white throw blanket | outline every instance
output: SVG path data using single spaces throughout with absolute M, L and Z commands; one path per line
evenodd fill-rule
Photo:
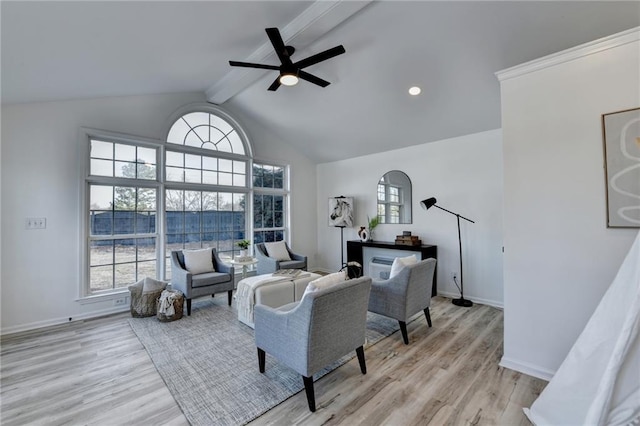
M 255 304 L 255 292 L 257 288 L 263 285 L 279 282 L 290 281 L 291 278 L 284 276 L 274 276 L 270 275 L 261 275 L 245 278 L 238 283 L 236 294 L 236 303 L 239 316 L 249 319 L 252 324 L 254 320 L 253 313 L 253 308 Z
M 616 277 L 581 334 L 551 381 L 530 408 L 525 410 L 526 415 L 536 426 L 549 425 L 640 425 L 640 237 L 639 233 Z
M 177 292 L 165 290 L 160 294 L 158 313 L 162 314 L 168 317 L 175 315 L 174 302 L 178 299 L 179 295 Z

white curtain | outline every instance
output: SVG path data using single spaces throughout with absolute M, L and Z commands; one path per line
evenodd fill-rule
M 574 345 L 550 382 L 530 408 L 524 410 L 529 419 L 537 426 L 550 425 L 556 426 L 589 425 L 640 425 L 640 232 L 610 287 Z

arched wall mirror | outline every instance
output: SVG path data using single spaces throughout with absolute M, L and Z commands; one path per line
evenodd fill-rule
M 379 181 L 377 187 L 377 213 L 380 223 L 395 224 L 412 224 L 412 186 L 409 178 L 403 171 L 394 170 L 385 173 Z

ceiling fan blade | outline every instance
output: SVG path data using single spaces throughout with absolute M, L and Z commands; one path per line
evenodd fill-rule
M 280 86 L 281 85 L 280 80 L 280 74 L 269 87 L 268 90 L 271 91 L 276 91 Z
M 322 79 L 302 70 L 299 70 L 298 75 L 298 77 L 302 79 L 325 88 L 327 86 L 331 83 L 327 81 Z
M 265 30 L 273 46 L 276 53 L 282 64 L 291 64 L 291 60 L 288 52 L 285 45 L 278 28 L 266 28 Z
M 265 69 L 274 70 L 278 70 L 281 68 L 278 66 L 262 64 L 252 63 L 233 61 L 228 61 L 231 66 L 243 67 L 254 68 Z
M 341 45 L 335 47 L 311 56 L 295 63 L 294 67 L 301 69 L 315 64 L 331 58 L 337 56 L 346 52 L 345 48 Z

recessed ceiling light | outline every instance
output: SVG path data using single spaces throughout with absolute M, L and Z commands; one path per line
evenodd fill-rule
M 417 86 L 412 86 L 414 87 L 409 88 L 408 92 L 410 93 L 408 94 L 415 96 L 420 94 L 421 92 L 421 88 Z

